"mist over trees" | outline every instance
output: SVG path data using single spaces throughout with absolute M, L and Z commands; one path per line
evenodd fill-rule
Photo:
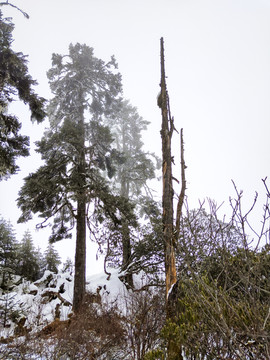
M 156 170 L 159 166 L 160 161 L 155 154 L 143 151 L 142 132 L 147 129 L 148 122 L 143 119 L 138 113 L 137 109 L 131 105 L 129 101 L 121 99 L 115 119 L 111 122 L 110 129 L 115 140 L 116 150 L 121 154 L 123 161 L 117 166 L 115 175 L 112 179 L 116 192 L 122 197 L 131 201 L 136 207 L 136 213 L 139 218 L 146 215 L 144 208 L 147 202 L 151 200 L 152 195 L 148 183 L 148 181 L 156 177 Z M 125 216 L 123 216 L 122 221 L 120 245 L 115 236 L 116 248 L 122 247 L 122 261 L 121 268 L 125 273 L 124 280 L 129 287 L 134 288 L 132 276 L 133 269 L 132 268 L 133 259 L 135 255 L 134 248 L 134 243 L 139 242 L 133 239 L 138 238 L 138 226 L 134 233 L 129 225 Z M 116 255 L 113 251 L 113 242 L 111 242 L 108 254 L 110 257 L 111 261 L 115 261 Z
M 123 161 L 123 156 L 113 145 L 113 138 L 108 126 L 104 125 L 104 117 L 109 117 L 113 120 L 118 110 L 121 87 L 121 75 L 115 71 L 117 67 L 114 57 L 107 63 L 95 57 L 92 48 L 79 44 L 69 46 L 69 54 L 65 56 L 54 54 L 52 60 L 52 67 L 48 72 L 48 77 L 51 89 L 54 96 L 50 101 L 47 110 L 50 126 L 37 146 L 37 150 L 45 162 L 36 172 L 28 176 L 19 194 L 18 205 L 22 211 L 20 222 L 30 220 L 33 214 L 39 213 L 44 220 L 39 227 L 43 227 L 50 218 L 54 219 L 50 241 L 54 242 L 71 237 L 71 229 L 76 228 L 75 277 L 74 286 L 74 310 L 78 311 L 82 303 L 85 291 L 86 251 L 86 230 L 87 224 L 90 232 L 94 232 L 93 224 L 101 223 L 107 218 L 114 231 L 120 231 L 123 227 L 121 220 L 124 215 L 127 222 L 135 226 L 135 218 L 132 212 L 132 207 L 127 198 L 114 193 L 108 180 L 114 176 L 117 164 Z
M 47 269 L 53 272 L 57 273 L 61 261 L 60 261 L 58 252 L 54 249 L 53 245 L 49 245 L 44 254 L 35 247 L 33 238 L 30 229 L 26 231 L 21 239 L 18 239 L 12 224 L 1 217 L 0 221 L 0 288 L 4 291 L 11 287 L 16 275 L 30 281 L 35 281 L 43 276 L 45 270 Z
M 144 148 L 143 133 L 149 124 L 124 95 L 121 76 L 114 55 L 107 62 L 95 56 L 93 48 L 85 44 L 70 44 L 65 54 L 52 54 L 52 66 L 47 73 L 52 96 L 47 102 L 33 91 L 33 87 L 36 83 L 29 74 L 25 55 L 12 51 L 12 32 L 15 25 L 0 12 L 0 181 L 19 171 L 16 161 L 18 156 L 29 156 L 29 137 L 20 134 L 20 120 L 9 112 L 8 105 L 17 98 L 27 104 L 33 121 L 42 122 L 46 115 L 50 124 L 36 145 L 36 151 L 40 154 L 42 162 L 38 169 L 26 177 L 19 193 L 17 204 L 21 211 L 20 224 L 39 217 L 38 229 L 52 227 L 45 253 L 36 248 L 30 229 L 18 240 L 13 224 L 0 217 L 0 323 L 3 329 L 14 326 L 11 341 L 24 337 L 14 347 L 3 346 L 10 359 L 23 355 L 73 359 L 124 359 L 149 360 L 270 359 L 270 318 L 269 299 L 270 289 L 269 204 L 270 194 L 266 178 L 262 180 L 266 194 L 262 217 L 253 228 L 250 218 L 257 203 L 257 195 L 247 212 L 242 211 L 243 194 L 234 183 L 235 197 L 230 199 L 231 213 L 227 218 L 220 216 L 220 207 L 212 200 L 200 203 L 197 209 L 190 209 L 186 189 L 183 130 L 178 134 L 171 111 L 165 73 L 164 44 L 161 37 L 161 77 L 158 103 L 161 113 L 161 138 L 162 160 Z M 86 244 L 88 240 L 95 241 L 104 255 L 104 271 L 109 283 L 114 267 L 126 293 L 118 294 L 122 301 L 121 305 L 106 302 L 109 291 L 104 284 L 99 285 L 94 293 L 87 291 L 86 270 Z M 35 297 L 41 287 L 41 301 L 35 330 L 26 327 L 27 315 L 19 311 L 15 292 L 19 284 L 29 284 L 22 290 Z M 60 271 L 61 255 L 54 249 L 54 243 L 72 238 L 76 238 L 75 261 L 68 258 Z M 156 201 L 151 190 L 151 181 L 162 175 L 162 201 Z M 54 322 L 40 325 L 42 308 L 46 301 L 50 304 Z M 73 300 L 69 301 L 63 297 L 67 284 L 73 283 Z M 180 149 L 171 148 L 172 136 L 180 136 Z M 174 176 L 174 168 L 180 168 L 181 179 Z M 174 164 L 176 150 L 180 155 L 180 164 Z M 180 184 L 178 194 L 175 184 Z

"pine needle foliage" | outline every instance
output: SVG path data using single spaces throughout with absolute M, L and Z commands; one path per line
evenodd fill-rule
M 113 119 L 116 113 L 121 93 L 121 76 L 117 71 L 117 65 L 113 56 L 108 63 L 94 56 L 93 49 L 84 44 L 70 45 L 68 55 L 52 54 L 52 67 L 47 73 L 53 96 L 49 103 L 47 110 L 50 124 L 41 141 L 37 142 L 37 149 L 45 163 L 36 172 L 31 174 L 25 179 L 25 183 L 19 194 L 18 204 L 23 212 L 18 222 L 24 222 L 30 220 L 33 214 L 38 214 L 44 220 L 37 226 L 41 228 L 49 224 L 49 220 L 53 218 L 52 233 L 50 239 L 52 243 L 72 236 L 72 229 L 76 227 L 75 283 L 74 288 L 74 303 L 82 304 L 85 288 L 85 268 L 86 226 L 88 225 L 91 234 L 95 234 L 94 229 L 107 218 L 115 229 L 121 229 L 121 214 L 125 214 L 127 221 L 135 224 L 135 219 L 132 213 L 132 207 L 127 199 L 113 193 L 108 180 L 114 175 L 117 164 L 121 161 L 121 155 L 113 145 L 113 139 L 109 127 L 104 124 L 105 117 Z M 76 291 L 80 288 L 78 298 Z
M 31 115 L 31 120 L 39 123 L 45 119 L 45 99 L 39 96 L 34 92 L 33 87 L 37 82 L 33 80 L 28 71 L 26 56 L 21 52 L 15 52 L 12 48 L 14 24 L 12 23 L 10 18 L 4 18 L 0 9 L 0 180 L 4 179 L 17 172 L 20 169 L 16 163 L 16 159 L 21 156 L 25 157 L 29 155 L 29 137 L 20 134 L 21 124 L 18 117 L 8 112 L 9 106 L 16 98 L 28 105 Z

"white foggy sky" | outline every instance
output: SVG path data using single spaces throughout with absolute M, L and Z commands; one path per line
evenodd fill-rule
M 46 98 L 50 96 L 46 73 L 51 65 L 52 52 L 67 54 L 69 44 L 79 42 L 93 47 L 95 55 L 107 62 L 111 55 L 115 55 L 123 80 L 124 94 L 138 110 L 141 116 L 151 122 L 145 148 L 160 155 L 161 143 L 160 133 L 161 117 L 156 102 L 160 79 L 160 37 L 164 36 L 166 75 L 172 113 L 177 129 L 184 128 L 185 157 L 188 168 L 186 174 L 188 185 L 187 194 L 191 207 L 196 207 L 199 199 L 209 197 L 220 203 L 235 195 L 231 179 L 244 191 L 245 198 L 250 201 L 254 196 L 255 191 L 259 191 L 260 199 L 265 198 L 261 179 L 269 175 L 270 159 L 269 143 L 270 123 L 270 0 L 83 0 L 72 1 L 68 0 L 16 0 L 12 2 L 31 15 L 29 20 L 6 6 L 2 8 L 4 15 L 13 15 L 15 25 L 14 48 L 29 56 L 29 71 L 33 78 L 39 80 L 38 93 Z M 23 225 L 15 225 L 19 214 L 15 201 L 23 178 L 40 165 L 36 156 L 20 160 L 21 173 L 0 184 L 0 214 L 14 224 L 19 238 L 26 228 L 30 229 L 37 244 L 43 247 L 48 235 L 46 231 L 34 232 L 34 222 Z M 23 133 L 31 136 L 32 141 L 42 137 L 43 126 L 31 125 L 28 113 L 23 105 L 16 105 L 23 125 Z M 58 245 L 59 250 L 72 248 L 71 240 Z M 179 141 L 176 132 L 173 152 L 177 155 Z M 179 176 L 175 168 L 174 175 Z

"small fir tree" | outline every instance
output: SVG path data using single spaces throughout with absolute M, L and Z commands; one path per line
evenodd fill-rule
M 11 275 L 15 273 L 17 259 L 17 255 L 18 245 L 16 239 L 15 233 L 13 227 L 10 222 L 8 222 L 2 218 L 0 218 L 0 264 L 1 286 L 2 289 L 6 289 L 8 282 L 11 277 Z
M 40 270 L 39 266 L 38 255 L 36 250 L 33 244 L 32 236 L 29 230 L 27 230 L 24 234 L 22 241 L 19 246 L 19 250 L 18 254 L 19 260 L 18 271 L 19 275 L 20 275 L 27 279 L 27 280 L 34 281 L 38 279 L 40 274 Z
M 0 323 L 4 328 L 8 326 L 10 326 L 10 322 L 14 322 L 16 323 L 20 317 L 25 314 L 21 308 L 21 303 L 16 299 L 18 294 L 14 293 L 5 293 L 0 299 Z
M 68 257 L 63 265 L 62 271 L 63 273 L 67 272 L 71 273 L 69 274 L 72 275 L 74 271 L 74 265 L 71 259 Z
M 61 261 L 60 257 L 58 253 L 54 248 L 53 244 L 49 244 L 45 252 L 45 258 L 46 270 L 48 270 L 55 273 L 58 273 L 58 267 L 61 263 Z
M 46 269 L 46 261 L 44 256 L 39 246 L 36 250 L 36 257 L 39 269 L 38 279 L 39 277 L 40 279 L 43 275 Z

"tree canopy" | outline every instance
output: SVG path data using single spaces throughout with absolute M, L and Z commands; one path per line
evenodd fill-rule
M 50 126 L 42 138 L 37 144 L 37 149 L 44 161 L 44 165 L 25 179 L 25 183 L 19 193 L 18 204 L 22 211 L 19 221 L 23 222 L 31 219 L 32 215 L 38 213 L 44 220 L 39 227 L 46 226 L 49 219 L 53 218 L 52 234 L 50 238 L 51 243 L 72 236 L 72 229 L 76 227 L 75 283 L 74 288 L 74 298 L 75 308 L 79 307 L 83 297 L 85 285 L 85 257 L 86 223 L 92 234 L 94 226 L 102 222 L 107 218 L 115 229 L 121 229 L 121 214 L 125 214 L 127 221 L 134 222 L 131 205 L 127 199 L 119 195 L 114 194 L 108 181 L 114 174 L 117 163 L 122 160 L 121 154 L 113 145 L 114 140 L 108 126 L 104 125 L 104 117 L 114 118 L 119 102 L 118 98 L 121 94 L 121 77 L 117 71 L 117 65 L 113 56 L 107 64 L 94 56 L 93 49 L 83 44 L 71 44 L 69 48 L 69 54 L 65 56 L 54 54 L 52 58 L 52 68 L 47 72 L 53 96 L 47 108 Z
M 19 169 L 16 163 L 16 159 L 21 156 L 25 157 L 29 155 L 29 136 L 20 135 L 21 123 L 17 116 L 9 113 L 9 105 L 17 98 L 29 106 L 31 114 L 31 120 L 39 122 L 44 120 L 46 114 L 44 109 L 45 99 L 38 96 L 34 91 L 32 87 L 38 83 L 28 74 L 27 60 L 26 56 L 21 52 L 15 52 L 12 48 L 12 44 L 13 40 L 12 33 L 14 25 L 9 18 L 4 18 L 0 9 L 0 180 L 16 173 Z

